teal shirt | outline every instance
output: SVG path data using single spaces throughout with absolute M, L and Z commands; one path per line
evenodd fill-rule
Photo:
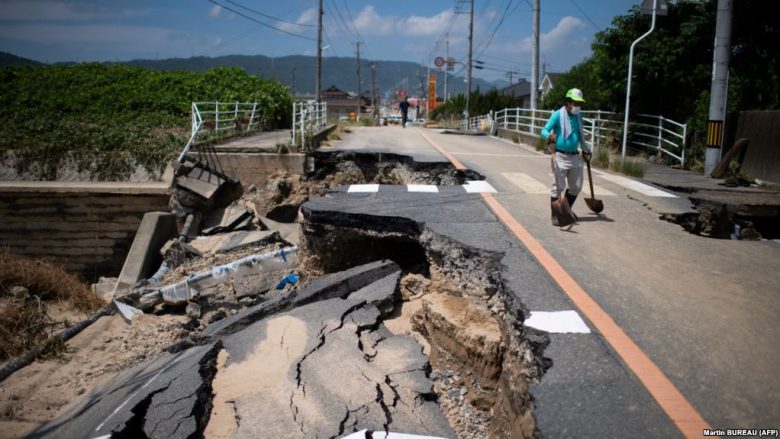
M 569 119 L 572 129 L 572 133 L 565 139 L 562 138 L 559 118 L 560 118 L 560 111 L 555 111 L 550 118 L 542 130 L 541 133 L 545 141 L 553 131 L 557 135 L 556 145 L 556 149 L 568 152 L 576 152 L 580 143 L 580 129 L 579 118 L 575 115 L 568 114 Z

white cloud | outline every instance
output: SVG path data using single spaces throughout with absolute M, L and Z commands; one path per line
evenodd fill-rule
M 23 1 L 17 0 L 0 0 L 0 20 L 25 21 L 64 21 L 105 19 L 121 17 L 128 17 L 146 15 L 147 11 L 125 9 L 116 5 L 112 7 L 111 3 L 99 5 L 91 3 L 72 1 L 42 0 L 27 0 Z
M 223 8 L 219 5 L 214 5 L 210 10 L 208 14 L 210 17 L 215 18 L 220 16 L 222 9 Z
M 380 17 L 373 6 L 367 4 L 354 20 L 354 25 L 359 32 L 370 35 L 387 35 L 393 33 L 397 19 L 393 17 Z
M 550 53 L 571 43 L 574 39 L 573 35 L 578 29 L 585 28 L 585 23 L 576 17 L 566 16 L 561 19 L 555 27 L 548 32 L 540 34 L 540 51 Z M 509 52 L 515 54 L 530 54 L 532 50 L 532 46 L 533 42 L 531 36 L 521 40 L 507 43 L 501 47 L 501 52 Z
M 415 36 L 438 36 L 446 31 L 450 24 L 455 18 L 455 14 L 451 9 L 447 9 L 431 17 L 422 17 L 414 15 L 406 19 L 401 21 L 397 24 L 399 34 L 405 34 Z
M 300 33 L 310 29 L 309 25 L 316 25 L 318 9 L 316 8 L 311 8 L 302 12 L 296 22 L 298 24 L 286 23 L 278 23 L 276 26 L 288 32 Z

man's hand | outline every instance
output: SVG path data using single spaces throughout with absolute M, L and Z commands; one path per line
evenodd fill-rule
M 589 162 L 591 160 L 592 154 L 590 151 L 587 151 L 583 150 L 582 153 L 583 158 L 587 161 Z
M 548 137 L 547 142 L 550 143 L 554 143 L 557 141 L 557 137 L 555 133 L 553 131 Z

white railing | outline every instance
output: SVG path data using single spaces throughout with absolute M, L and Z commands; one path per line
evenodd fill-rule
M 685 144 L 687 132 L 687 125 L 656 115 L 639 114 L 640 122 L 632 122 L 629 124 L 633 127 L 633 144 L 647 147 L 666 154 L 680 161 L 684 165 L 684 158 Z
M 308 101 L 306 102 L 293 102 L 292 141 L 292 145 L 305 145 L 307 138 L 311 138 L 315 134 L 319 132 L 327 126 L 327 103 L 319 103 L 315 101 Z
M 191 110 L 191 137 L 178 158 L 178 162 L 183 162 L 185 157 L 197 140 L 199 136 L 231 130 L 242 132 L 261 127 L 259 103 L 255 102 L 248 103 L 232 102 L 193 102 Z
M 631 132 L 631 144 L 662 152 L 684 163 L 684 154 L 687 129 L 686 125 L 661 116 L 640 114 L 637 121 L 629 122 L 629 128 Z M 587 141 L 593 146 L 594 150 L 608 143 L 610 138 L 615 139 L 621 137 L 623 130 L 623 121 L 619 113 L 598 110 L 594 111 L 582 111 L 583 117 L 583 130 Z M 549 110 L 535 110 L 520 108 L 507 108 L 496 112 L 495 120 L 496 126 L 509 130 L 520 131 L 540 135 L 542 129 L 553 112 Z
M 464 130 L 489 130 L 492 128 L 493 118 L 489 115 L 482 115 L 480 116 L 475 116 L 468 119 L 462 119 L 460 124 L 460 128 Z

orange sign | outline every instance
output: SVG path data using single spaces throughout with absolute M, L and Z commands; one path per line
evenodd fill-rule
M 436 76 L 430 73 L 428 83 L 428 111 L 435 109 L 436 105 Z

